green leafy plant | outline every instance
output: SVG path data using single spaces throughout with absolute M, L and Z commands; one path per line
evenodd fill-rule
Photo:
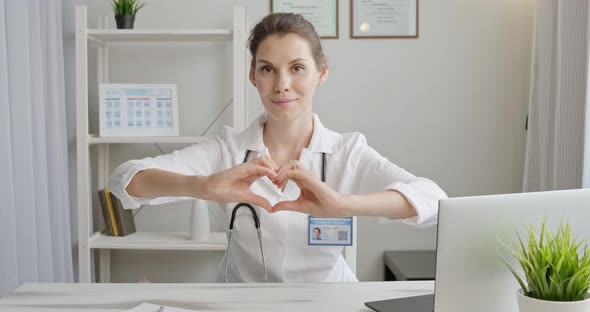
M 136 13 L 145 5 L 142 3 L 140 4 L 138 0 L 112 0 L 113 2 L 113 8 L 115 15 L 136 15 Z
M 527 246 L 518 234 L 518 242 L 513 242 L 512 247 L 502 243 L 518 261 L 523 270 L 526 281 L 526 286 L 522 278 L 508 262 L 505 257 L 502 257 L 506 265 L 517 280 L 526 296 L 542 300 L 557 301 L 576 301 L 586 299 L 590 285 L 590 252 L 587 241 L 579 241 L 573 236 L 569 224 L 562 221 L 555 235 L 547 228 L 547 219 L 542 222 L 540 233 L 538 237 L 532 227 L 528 227 L 528 242 Z

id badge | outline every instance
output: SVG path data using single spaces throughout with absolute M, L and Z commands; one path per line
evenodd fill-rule
M 318 218 L 310 215 L 308 218 L 308 245 L 348 246 L 352 246 L 352 239 L 353 219 L 352 217 L 346 218 Z

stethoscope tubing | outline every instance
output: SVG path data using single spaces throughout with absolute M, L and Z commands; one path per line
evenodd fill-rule
M 238 203 L 233 209 L 229 227 L 228 248 L 225 264 L 224 275 L 226 283 L 229 283 L 227 276 L 228 261 L 230 256 L 231 248 L 231 238 L 232 234 L 237 210 L 242 207 L 246 207 L 250 209 L 255 225 L 258 234 L 259 242 L 261 253 L 262 261 L 265 273 L 265 281 L 267 281 L 268 276 L 262 244 L 262 239 L 259 219 L 257 214 L 253 206 L 247 203 Z

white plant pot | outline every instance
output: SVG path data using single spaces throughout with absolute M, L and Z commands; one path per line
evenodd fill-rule
M 524 295 L 522 289 L 517 290 L 517 297 L 519 312 L 586 312 L 590 311 L 590 298 L 588 294 L 586 297 L 586 299 L 578 301 L 567 302 L 542 300 L 529 297 Z
M 190 227 L 190 239 L 194 241 L 206 241 L 209 239 L 210 233 L 209 214 L 206 201 L 198 199 L 195 199 L 191 208 Z

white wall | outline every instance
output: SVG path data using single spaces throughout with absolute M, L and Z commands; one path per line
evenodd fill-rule
M 327 127 L 340 132 L 358 131 L 365 134 L 370 144 L 393 162 L 414 174 L 431 178 L 452 196 L 519 192 L 521 187 L 525 141 L 524 124 L 528 98 L 530 54 L 534 8 L 534 0 L 421 0 L 420 5 L 420 37 L 416 39 L 382 39 L 350 40 L 349 35 L 349 1 L 340 1 L 340 39 L 323 41 L 330 67 L 330 77 L 317 96 L 314 109 Z M 112 82 L 170 82 L 178 84 L 181 107 L 181 135 L 199 135 L 231 98 L 231 45 L 227 43 L 197 44 L 132 45 L 112 48 L 110 73 Z M 112 253 L 112 281 L 136 281 L 144 275 L 152 281 L 181 282 L 212 281 L 221 252 L 142 252 L 118 251 Z M 244 5 L 251 26 L 269 11 L 269 1 L 232 1 L 152 0 L 138 16 L 135 28 L 153 28 L 232 27 L 232 4 Z M 359 218 L 357 274 L 361 281 L 380 280 L 383 276 L 382 250 L 417 249 L 434 249 L 436 228 L 418 230 L 401 224 L 381 224 L 374 218 Z M 187 206 L 161 208 L 147 207 L 137 217 L 138 230 L 175 231 L 188 229 Z M 124 146 L 111 147 L 112 169 L 124 160 L 160 153 L 155 146 L 144 145 Z M 111 15 L 108 1 L 88 1 L 90 26 L 94 27 L 96 16 Z M 253 118 L 262 110 L 255 88 L 248 86 L 249 119 Z M 96 98 L 96 71 L 90 67 L 90 97 Z M 98 117 L 93 107 L 90 128 L 96 130 Z M 222 229 L 212 215 L 213 229 Z M 177 146 L 163 146 L 167 153 Z
M 583 168 L 582 183 L 582 188 L 590 188 L 590 109 L 586 109 L 585 117 L 584 148 Z M 586 100 L 586 107 L 590 107 L 590 79 L 587 79 Z M 590 42 L 590 21 L 588 24 L 588 32 L 587 30 L 588 37 L 587 42 Z M 587 59 L 590 59 L 590 46 L 587 46 L 588 54 Z M 588 62 L 587 66 L 587 73 L 590 73 L 590 62 Z M 588 6 L 588 16 L 590 16 L 590 6 Z

